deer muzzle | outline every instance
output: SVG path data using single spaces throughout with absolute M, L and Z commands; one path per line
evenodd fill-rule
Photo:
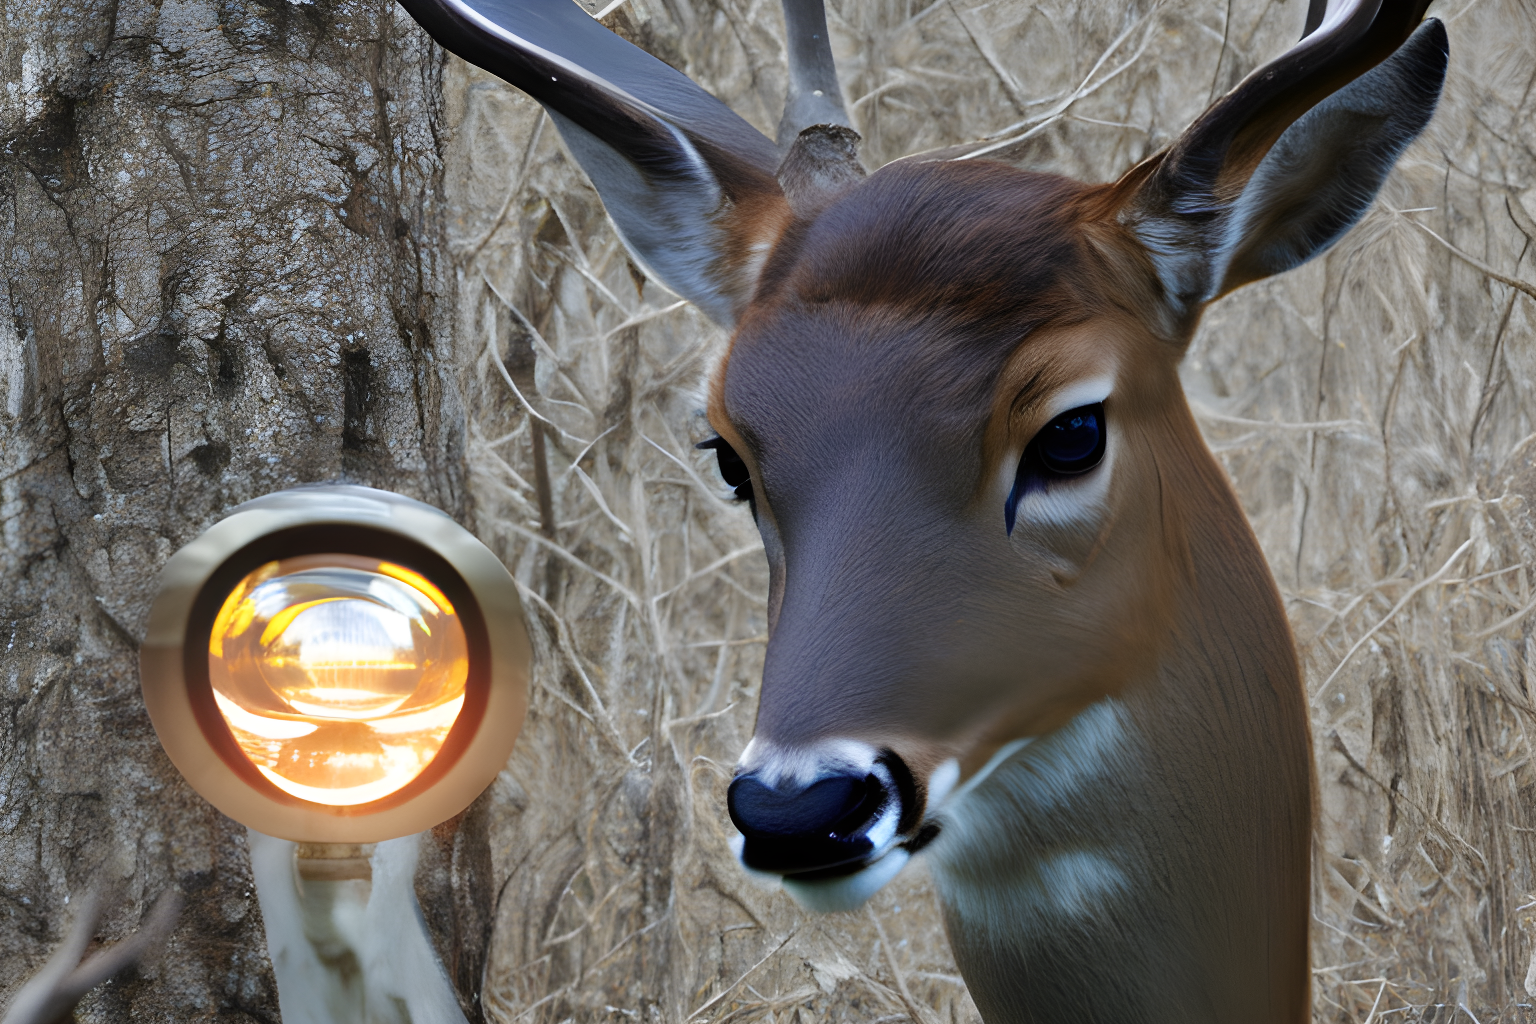
M 728 791 L 728 810 L 741 838 L 737 851 L 744 866 L 754 872 L 780 876 L 789 892 L 813 910 L 853 909 L 904 866 L 921 820 L 925 803 L 905 761 L 896 752 L 843 740 L 812 751 L 768 751 L 754 742 Z

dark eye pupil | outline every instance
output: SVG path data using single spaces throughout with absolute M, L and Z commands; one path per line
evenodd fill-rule
M 1095 406 L 1070 411 L 1051 421 L 1037 438 L 1038 451 L 1043 465 L 1054 472 L 1068 474 L 1082 472 L 1097 464 L 1102 454 L 1101 450 L 1100 407 Z

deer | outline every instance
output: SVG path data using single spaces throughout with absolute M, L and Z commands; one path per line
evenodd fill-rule
M 638 265 L 730 333 L 710 383 L 707 412 L 721 477 L 753 513 L 769 566 L 767 642 L 756 721 L 725 797 L 741 863 L 815 911 L 857 908 L 921 851 L 939 895 L 952 952 L 987 1024 L 1083 1021 L 1305 1021 L 1311 1011 L 1308 933 L 1314 777 L 1305 689 L 1281 595 L 1231 485 L 1200 435 L 1177 368 L 1205 307 L 1235 289 L 1296 267 L 1330 248 L 1365 214 L 1399 156 L 1432 119 L 1448 64 L 1448 37 L 1423 0 L 1311 0 L 1300 41 L 1211 104 L 1176 140 L 1109 183 L 1088 184 L 985 159 L 979 144 L 911 155 L 867 173 L 842 99 L 821 0 L 783 0 L 790 95 L 772 140 L 684 75 L 614 35 L 570 0 L 399 0 L 436 42 L 542 103 Z

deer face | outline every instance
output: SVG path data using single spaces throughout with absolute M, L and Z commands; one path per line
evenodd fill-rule
M 1085 224 L 1104 191 L 992 164 L 895 165 L 851 188 L 769 257 L 763 286 L 743 317 L 712 396 L 711 422 L 751 472 L 751 500 L 771 566 L 770 631 L 756 734 L 740 761 L 729 799 L 746 865 L 757 870 L 836 877 L 818 888 L 822 901 L 862 889 L 884 855 L 932 835 L 927 809 L 1013 737 L 1046 733 L 1144 668 L 1165 629 L 1169 558 L 1179 539 L 1160 509 L 1158 462 L 1190 439 L 1169 437 L 1188 423 L 1173 368 L 1179 351 L 1105 294 L 1116 272 L 1140 274 L 1142 292 L 1154 285 L 1150 261 L 1119 258 L 1131 249 L 1113 226 Z
M 1171 595 L 1188 569 L 1188 525 L 1170 467 L 1206 458 L 1176 380 L 1175 363 L 1204 305 L 1242 284 L 1291 268 L 1327 249 L 1364 213 L 1397 157 L 1432 116 L 1448 55 L 1443 27 L 1421 19 L 1428 0 L 1311 0 L 1303 40 L 1217 101 L 1166 151 L 1150 156 L 1113 186 L 1091 187 L 944 153 L 901 160 L 866 179 L 855 156 L 818 1 L 784 0 L 791 91 L 776 145 L 674 69 L 616 38 L 567 0 L 401 0 L 446 48 L 519 86 L 545 106 L 639 264 L 735 334 L 712 394 L 710 415 L 731 484 L 750 492 L 771 568 L 770 633 L 756 735 L 742 756 L 728 799 L 746 865 L 786 876 L 802 898 L 824 908 L 854 906 L 934 834 L 924 819 L 962 776 L 980 779 L 1008 746 L 1050 733 L 1152 666 L 1170 633 Z

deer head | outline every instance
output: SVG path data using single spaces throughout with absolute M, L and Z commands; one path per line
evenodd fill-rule
M 746 867 L 781 876 L 803 902 L 828 909 L 858 905 L 934 835 L 951 933 L 982 1012 L 1013 1013 L 1006 972 L 1032 941 L 966 901 L 1032 858 L 1035 886 L 1067 832 L 1104 868 L 1072 874 L 1077 886 L 1134 884 L 1140 861 L 1167 856 L 1193 879 L 1202 872 L 1257 924 L 1179 925 L 1184 964 L 1251 959 L 1256 976 L 1285 975 L 1284 1008 L 1304 1003 L 1310 768 L 1304 703 L 1282 608 L 1251 533 L 1190 415 L 1176 370 L 1203 308 L 1240 285 L 1295 267 L 1329 248 L 1363 215 L 1397 158 L 1433 115 L 1447 66 L 1447 37 L 1422 0 L 1313 0 L 1302 41 L 1213 104 L 1175 143 L 1109 184 L 1091 185 L 948 152 L 907 157 L 865 175 L 853 152 L 818 0 L 785 0 L 791 94 L 775 145 L 682 75 L 606 32 L 568 0 L 401 0 L 444 46 L 526 91 L 546 107 L 638 262 L 733 333 L 708 406 L 722 475 L 752 507 L 770 563 L 770 629 L 756 730 L 728 794 Z M 1023 772 L 979 804 L 982 781 L 1032 741 Z M 954 811 L 956 784 L 994 818 Z M 1188 904 L 1197 891 L 1178 879 L 1158 883 Z M 1152 807 L 1159 812 L 1133 835 L 1123 823 Z M 1247 859 L 1241 850 L 1272 839 L 1277 853 Z M 1226 928 L 1231 953 L 1199 945 Z M 1050 915 L 1051 894 L 1024 909 Z

